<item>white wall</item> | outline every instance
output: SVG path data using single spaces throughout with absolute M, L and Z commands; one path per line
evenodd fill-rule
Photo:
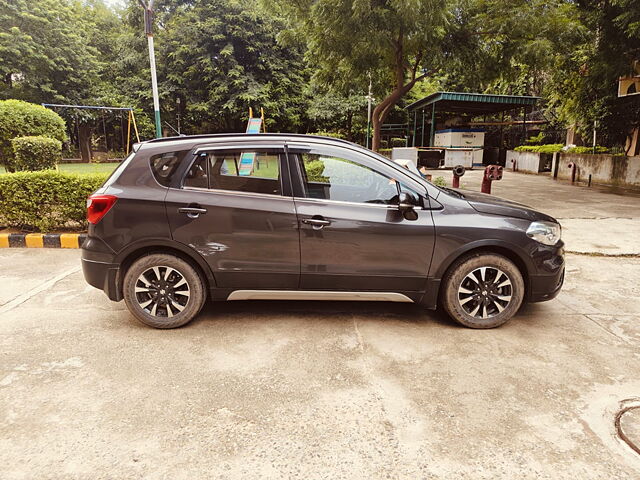
M 517 152 L 509 149 L 506 153 L 505 169 L 509 170 L 513 170 L 513 160 L 516 160 L 516 171 L 531 173 L 539 173 L 541 169 L 541 154 L 529 152 Z

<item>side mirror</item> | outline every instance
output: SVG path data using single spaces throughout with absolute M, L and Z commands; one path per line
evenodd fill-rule
M 410 192 L 400 192 L 398 196 L 399 203 L 398 204 L 398 210 L 402 212 L 406 212 L 414 210 L 415 206 L 417 206 L 418 202 L 417 198 Z

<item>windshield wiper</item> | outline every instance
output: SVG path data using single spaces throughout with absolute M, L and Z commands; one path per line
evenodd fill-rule
M 460 198 L 465 198 L 464 194 L 463 194 L 460 192 L 448 187 L 440 187 L 441 189 L 446 191 L 447 192 L 455 195 L 459 197 Z

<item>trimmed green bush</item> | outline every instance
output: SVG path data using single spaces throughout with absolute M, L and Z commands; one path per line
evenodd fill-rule
M 566 153 L 584 154 L 590 154 L 594 153 L 593 147 L 581 146 L 577 146 L 571 148 L 566 151 Z M 596 145 L 595 150 L 595 154 L 602 154 L 609 153 L 609 149 L 607 147 L 597 146 Z
M 61 160 L 62 144 L 59 140 L 43 136 L 28 136 L 11 139 L 14 155 L 14 166 L 16 170 L 33 171 L 51 169 Z
M 546 153 L 551 154 L 558 152 L 563 151 L 564 145 L 560 144 L 547 144 L 545 145 L 525 145 L 517 147 L 514 150 L 518 152 Z M 566 149 L 563 153 L 588 154 L 593 153 L 593 147 L 581 146 Z M 608 153 L 610 150 L 606 147 L 596 146 L 595 151 L 596 154 Z
M 0 102 L 0 159 L 9 172 L 14 170 L 14 154 L 11 140 L 17 137 L 32 136 L 44 136 L 56 139 L 62 142 L 66 141 L 65 122 L 58 114 L 42 106 L 18 100 L 5 100 Z
M 99 174 L 82 175 L 61 173 L 56 171 L 47 170 L 36 172 L 20 172 L 0 175 L 0 225 L 31 231 L 45 232 L 61 228 L 86 228 L 86 198 L 101 186 L 109 175 Z
M 395 137 L 391 138 L 391 147 L 405 147 L 406 145 L 406 139 L 404 138 L 398 137 Z
M 519 152 L 546 153 L 551 154 L 562 151 L 564 144 L 547 144 L 545 145 L 526 145 L 517 147 L 513 150 Z

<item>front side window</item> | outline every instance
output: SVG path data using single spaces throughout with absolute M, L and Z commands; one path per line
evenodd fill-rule
M 347 159 L 331 155 L 311 153 L 303 153 L 298 156 L 303 176 L 305 196 L 309 198 L 371 204 L 397 204 L 399 190 L 409 190 L 394 179 L 363 165 Z
M 229 151 L 225 150 L 200 153 L 188 171 L 184 183 L 184 187 L 201 188 L 276 195 L 281 195 L 280 168 L 279 154 L 275 152 L 261 151 Z

